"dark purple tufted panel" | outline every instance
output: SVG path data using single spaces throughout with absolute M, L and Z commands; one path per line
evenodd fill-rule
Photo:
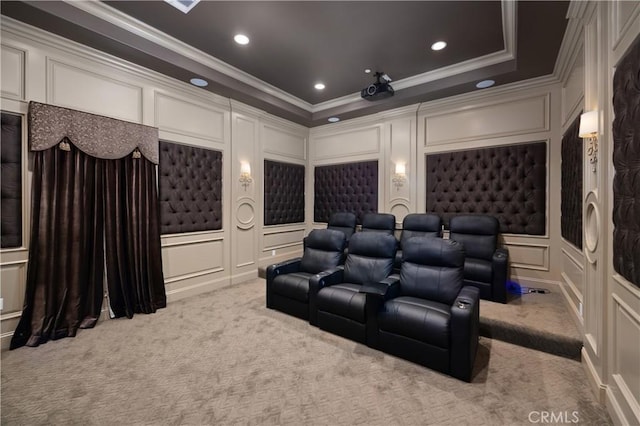
M 332 213 L 348 211 L 357 215 L 357 223 L 361 225 L 364 214 L 378 211 L 378 161 L 373 161 L 350 163 L 315 167 L 314 200 L 314 222 L 327 222 Z
M 461 213 L 476 213 L 494 215 L 500 221 L 500 232 L 505 233 L 545 235 L 546 214 L 546 142 L 537 142 L 528 144 L 489 148 L 427 155 L 426 168 L 427 193 L 426 212 L 439 214 L 447 227 L 449 216 Z
M 264 213 L 264 217 L 265 225 L 272 225 L 305 222 L 305 167 L 301 165 L 265 160 L 264 165 L 264 196 L 265 200 Z
M 615 270 L 629 281 L 640 287 L 640 40 L 635 44 L 620 62 L 615 72 L 613 86 L 614 91 L 613 102 L 615 118 L 613 124 L 613 162 L 615 170 L 613 185 L 613 263 Z
M 22 117 L 2 112 L 1 117 L 1 182 L 1 248 L 20 247 L 22 243 L 22 178 L 21 174 L 22 160 L 21 150 L 22 134 Z
M 222 153 L 218 151 L 160 141 L 159 186 L 161 234 L 169 234 L 222 229 Z
M 561 168 L 561 236 L 582 250 L 582 244 L 583 204 L 582 200 L 583 190 L 583 140 L 578 137 L 580 117 L 579 115 L 567 130 L 562 139 L 561 154 L 562 161 Z

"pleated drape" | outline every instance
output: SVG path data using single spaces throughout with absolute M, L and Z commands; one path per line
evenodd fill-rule
M 51 339 L 75 336 L 78 328 L 89 328 L 95 325 L 100 315 L 104 290 L 105 264 L 111 311 L 118 317 L 125 316 L 130 318 L 136 313 L 151 313 L 167 305 L 162 268 L 155 165 L 144 157 L 109 160 L 91 157 L 70 144 L 72 151 L 64 151 L 56 147 L 34 153 L 31 237 L 24 307 L 20 321 L 11 342 L 11 350 L 24 345 L 36 346 Z
M 22 315 L 11 342 L 11 349 L 25 345 L 36 346 L 51 339 L 75 336 L 77 329 L 94 327 L 99 317 L 101 308 L 104 271 L 103 226 L 103 162 L 80 151 L 72 145 L 69 153 L 55 148 L 44 151 L 34 152 L 31 236 L 24 307 Z
M 162 268 L 155 165 L 144 157 L 136 159 L 129 156 L 118 160 L 108 161 L 105 166 L 106 256 L 109 296 L 111 308 L 116 317 L 126 316 L 130 318 L 136 313 L 151 313 L 166 306 L 166 298 Z

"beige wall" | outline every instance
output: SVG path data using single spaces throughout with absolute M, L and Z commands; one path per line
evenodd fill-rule
M 640 424 L 640 290 L 615 273 L 612 266 L 612 198 L 609 193 L 613 180 L 611 129 L 612 120 L 611 83 L 616 64 L 640 33 L 640 5 L 636 2 L 571 2 L 569 24 L 554 76 L 503 86 L 307 130 L 253 108 L 206 92 L 10 20 L 3 17 L 1 107 L 6 111 L 26 115 L 28 100 L 51 103 L 159 127 L 161 139 L 223 151 L 223 229 L 219 231 L 162 236 L 163 266 L 170 301 L 255 277 L 259 267 L 300 254 L 302 237 L 312 228 L 325 226 L 313 222 L 313 167 L 321 165 L 370 160 L 379 160 L 379 211 L 395 213 L 399 228 L 406 213 L 425 211 L 425 156 L 430 153 L 542 141 L 547 143 L 547 227 L 545 236 L 504 235 L 504 243 L 510 250 L 513 278 L 525 284 L 559 288 L 584 336 L 583 363 L 595 391 L 618 424 Z M 560 237 L 560 137 L 581 109 L 601 111 L 600 151 L 596 172 L 585 163 L 584 208 L 585 234 L 591 242 L 581 251 Z M 263 222 L 263 187 L 261 178 L 264 158 L 307 165 L 305 223 L 264 227 Z M 28 171 L 25 125 L 24 166 L 24 248 L 2 251 L 0 261 L 1 294 L 5 302 L 0 321 L 3 348 L 7 345 L 21 312 L 26 272 L 31 175 Z M 395 163 L 406 163 L 407 182 L 397 189 L 392 182 Z M 240 162 L 250 162 L 254 181 L 246 187 L 239 184 Z

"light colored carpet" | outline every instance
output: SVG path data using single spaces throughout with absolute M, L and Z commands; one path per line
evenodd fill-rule
M 481 300 L 480 310 L 481 334 L 494 339 L 498 339 L 519 345 L 574 359 L 580 361 L 582 342 L 580 333 L 565 305 L 562 294 L 554 288 L 549 294 L 530 293 L 519 295 L 509 295 L 508 303 L 504 304 Z
M 14 425 L 61 424 L 265 424 L 396 425 L 437 424 L 465 425 L 529 424 L 530 412 L 577 413 L 580 423 L 592 425 L 611 424 L 606 410 L 594 400 L 580 362 L 482 337 L 473 382 L 468 384 L 314 328 L 304 321 L 264 308 L 264 279 L 251 281 L 173 303 L 152 315 L 137 315 L 131 320 L 123 319 L 100 322 L 94 330 L 81 330 L 76 337 L 50 342 L 37 348 L 24 348 L 2 353 L 1 394 L 1 424 Z

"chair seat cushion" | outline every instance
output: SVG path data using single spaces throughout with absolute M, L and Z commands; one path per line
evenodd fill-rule
M 327 312 L 359 322 L 365 324 L 365 302 L 366 298 L 365 294 L 358 291 L 363 287 L 359 284 L 346 283 L 342 283 L 323 288 L 319 291 L 317 297 L 317 305 L 319 310 Z
M 297 272 L 288 274 L 276 276 L 273 281 L 272 286 L 272 291 L 276 294 L 300 301 L 308 303 L 309 284 L 309 280 L 312 276 L 312 274 L 304 272 Z
M 378 316 L 378 322 L 380 330 L 407 337 L 435 346 L 445 349 L 449 349 L 450 321 L 450 307 L 438 302 L 406 296 L 401 296 L 387 301 Z
M 492 262 L 486 260 L 475 258 L 466 258 L 464 265 L 464 278 L 470 280 L 479 282 L 492 283 Z

